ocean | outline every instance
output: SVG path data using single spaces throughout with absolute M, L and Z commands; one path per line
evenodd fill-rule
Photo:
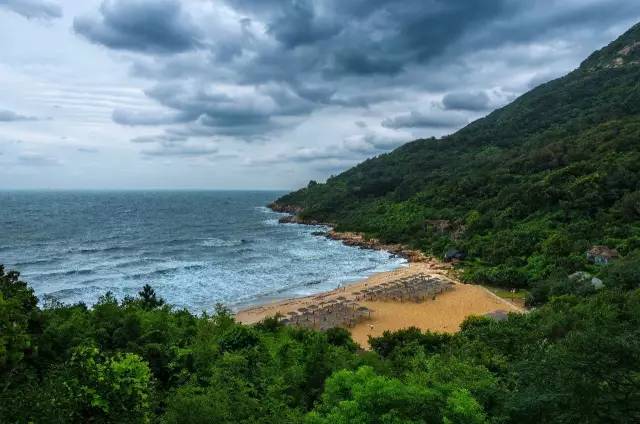
M 404 266 L 405 260 L 380 251 L 358 249 L 312 234 L 324 227 L 277 223 L 281 215 L 264 206 L 284 193 L 257 191 L 0 191 L 0 265 L 20 272 L 22 279 L 32 286 L 41 301 L 56 300 L 67 304 L 81 302 L 91 305 L 108 290 L 118 298 L 136 294 L 144 284 L 150 284 L 168 303 L 194 312 L 211 311 L 218 301 L 233 309 L 270 300 L 307 295 L 332 289 L 375 273 Z

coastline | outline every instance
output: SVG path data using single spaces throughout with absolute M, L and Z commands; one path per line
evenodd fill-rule
M 385 244 L 373 239 L 366 239 L 360 234 L 348 232 L 340 233 L 332 229 L 323 234 L 317 234 L 342 242 L 347 245 L 367 249 L 382 250 L 407 258 L 408 266 L 375 274 L 339 288 L 303 297 L 291 298 L 260 304 L 239 310 L 235 315 L 237 321 L 247 324 L 254 324 L 266 318 L 279 314 L 284 316 L 296 310 L 342 298 L 351 301 L 356 301 L 374 312 L 370 318 L 357 324 L 349 329 L 355 341 L 364 348 L 368 348 L 368 336 L 380 336 L 386 330 L 395 330 L 413 326 L 425 330 L 444 332 L 457 332 L 462 321 L 471 315 L 484 315 L 496 312 L 507 313 L 512 312 L 521 313 L 523 309 L 505 299 L 499 297 L 482 286 L 461 283 L 452 274 L 451 265 L 397 244 Z M 373 288 L 393 282 L 403 278 L 413 277 L 423 275 L 453 283 L 453 289 L 438 295 L 434 300 L 428 300 L 421 303 L 386 301 L 358 300 L 355 293 L 367 288 Z M 270 206 L 274 211 L 291 214 L 282 218 L 280 222 L 313 225 L 324 225 L 333 228 L 330 224 L 313 221 L 304 221 L 298 218 L 299 210 L 288 207 L 278 207 Z
M 271 203 L 267 207 L 276 212 L 288 214 L 279 219 L 279 223 L 284 224 L 295 224 L 325 226 L 331 228 L 326 232 L 319 232 L 316 235 L 339 241 L 348 246 L 374 250 L 382 250 L 394 255 L 405 258 L 409 262 L 431 262 L 436 269 L 439 266 L 450 270 L 451 266 L 432 257 L 428 256 L 417 250 L 410 249 L 400 244 L 392 244 L 384 243 L 374 238 L 366 238 L 363 234 L 354 232 L 337 232 L 333 223 L 302 219 L 299 215 L 303 209 L 293 206 Z

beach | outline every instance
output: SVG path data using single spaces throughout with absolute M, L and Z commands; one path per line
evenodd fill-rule
M 457 331 L 464 319 L 471 315 L 484 315 L 495 311 L 510 312 L 522 312 L 521 308 L 497 296 L 481 286 L 464 284 L 456 280 L 448 266 L 434 259 L 424 259 L 419 262 L 411 262 L 406 266 L 392 271 L 379 273 L 344 287 L 306 297 L 292 298 L 256 306 L 238 311 L 236 315 L 237 321 L 247 324 L 254 324 L 268 317 L 278 314 L 284 316 L 299 309 L 334 301 L 341 297 L 372 310 L 371 317 L 360 321 L 352 327 L 348 328 L 356 342 L 362 347 L 368 349 L 368 336 L 380 336 L 386 330 L 396 330 L 409 327 L 415 327 L 425 330 L 451 333 Z M 419 303 L 407 301 L 378 301 L 357 299 L 357 293 L 364 289 L 376 287 L 403 279 L 425 275 L 452 283 L 452 289 L 445 291 L 432 298 Z

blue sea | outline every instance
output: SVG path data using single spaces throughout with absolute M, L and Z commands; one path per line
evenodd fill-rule
M 15 269 L 34 289 L 41 300 L 57 300 L 64 303 L 84 302 L 91 305 L 108 290 L 120 298 L 137 293 L 144 284 L 151 284 L 169 303 L 195 312 L 210 311 L 217 302 L 236 308 L 269 300 L 310 294 L 331 289 L 374 273 L 403 266 L 404 260 L 382 252 L 348 247 L 338 242 L 311 234 L 323 227 L 278 223 L 279 215 L 264 206 L 280 196 L 282 192 L 246 191 L 0 191 L 0 262 L 7 269 Z

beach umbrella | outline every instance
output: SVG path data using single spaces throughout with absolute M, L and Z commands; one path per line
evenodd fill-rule
M 284 325 L 288 325 L 292 322 L 290 320 L 285 318 L 285 319 L 280 320 L 280 324 L 281 323 Z
M 374 310 L 372 310 L 365 306 L 362 306 L 358 308 L 357 311 L 361 313 L 367 313 L 370 318 L 372 311 Z
M 335 298 L 339 301 L 343 301 L 347 300 L 347 298 L 343 296 L 342 296 Z
M 355 311 L 355 310 L 358 305 L 358 303 L 354 301 L 349 301 L 345 304 L 350 307 Z

